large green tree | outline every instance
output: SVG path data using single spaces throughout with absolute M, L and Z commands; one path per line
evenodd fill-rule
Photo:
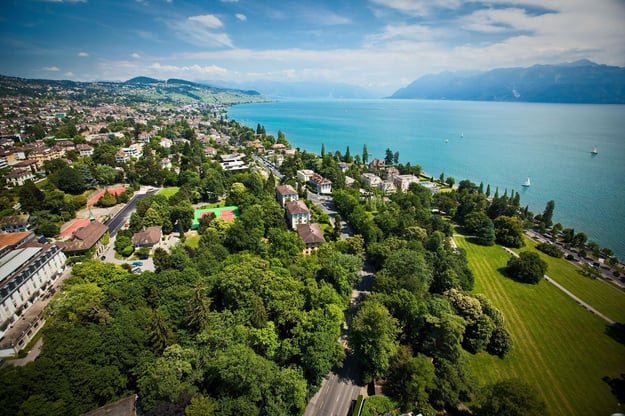
M 362 358 L 365 369 L 365 378 L 371 380 L 385 374 L 389 369 L 392 357 L 397 353 L 399 346 L 397 338 L 400 331 L 397 320 L 392 316 L 384 305 L 374 300 L 368 300 L 363 303 L 352 321 L 349 331 L 350 344 L 357 355 Z
M 509 260 L 506 267 L 506 272 L 513 278 L 521 282 L 537 284 L 542 279 L 547 270 L 548 265 L 536 252 L 524 251 L 520 253 L 518 257 L 512 256 Z

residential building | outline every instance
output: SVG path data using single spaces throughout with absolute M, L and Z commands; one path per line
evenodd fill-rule
M 385 161 L 380 159 L 373 159 L 369 164 L 367 169 L 371 172 L 377 172 L 377 171 L 385 169 Z
M 392 180 L 384 180 L 378 185 L 378 189 L 385 194 L 392 194 L 396 192 L 397 188 L 395 184 L 394 184 Z
M 243 154 L 238 154 L 234 154 L 222 155 L 220 164 L 222 168 L 226 171 L 230 171 L 247 169 L 249 166 L 245 163 L 244 159 L 245 155 Z
M 332 182 L 328 179 L 327 179 L 316 173 L 314 173 L 310 178 L 309 182 L 313 187 L 317 193 L 324 194 L 328 194 L 332 192 L 331 188 Z
M 58 243 L 66 255 L 70 256 L 75 255 L 83 255 L 93 250 L 95 256 L 99 256 L 106 248 L 102 241 L 106 235 L 108 237 L 108 227 L 98 221 L 92 220 L 89 224 L 84 227 L 80 228 L 74 232 L 72 238 L 68 241 L 63 241 Z
M 276 188 L 276 198 L 283 208 L 285 204 L 290 201 L 298 200 L 298 194 L 296 190 L 292 186 L 288 185 L 278 185 Z
M 297 224 L 297 230 L 299 237 L 305 242 L 306 247 L 303 254 L 310 254 L 314 250 L 318 248 L 325 240 L 323 233 L 317 223 L 310 224 Z
M 170 159 L 166 157 L 164 158 L 162 158 L 160 162 L 160 165 L 162 169 L 170 169 L 172 168 L 172 164 Z
M 76 148 L 79 152 L 80 156 L 92 156 L 94 151 L 94 147 L 93 147 L 88 144 L 84 143 L 76 145 Z
M 30 169 L 15 169 L 10 172 L 6 177 L 8 184 L 14 187 L 18 186 L 22 186 L 26 181 L 35 179 L 35 175 L 33 173 Z
M 12 240 L 12 244 L 4 246 L 0 249 L 0 357 L 7 357 L 16 356 L 20 350 L 24 348 L 32 338 L 43 325 L 42 318 L 43 307 L 38 300 L 47 295 L 52 284 L 63 273 L 66 257 L 59 247 L 54 244 L 40 244 L 33 241 L 34 233 L 19 233 L 28 235 Z M 0 241 L 6 242 L 4 238 L 0 237 Z M 10 236 L 16 236 L 15 232 Z
M 407 191 L 411 183 L 419 183 L 419 179 L 415 175 L 410 174 L 410 175 L 396 175 L 393 181 L 397 188 L 402 190 L 403 192 Z
M 363 173 L 362 175 L 361 173 L 361 178 L 364 182 L 367 187 L 372 188 L 377 188 L 383 180 L 378 176 L 372 173 Z
M 29 230 L 30 223 L 29 225 L 30 216 L 27 214 L 18 215 L 8 216 L 0 219 L 0 230 L 8 233 L 25 232 Z
M 137 249 L 144 247 L 151 248 L 160 242 L 163 236 L 162 231 L 162 226 L 151 226 L 153 227 L 148 227 L 132 235 L 132 242 L 133 246 Z
M 310 179 L 314 173 L 314 171 L 306 169 L 302 169 L 304 170 L 297 170 L 296 174 L 297 176 L 297 180 L 303 183 L 307 183 Z
M 289 226 L 294 230 L 298 224 L 308 224 L 310 221 L 310 211 L 304 202 L 299 200 L 295 200 L 287 202 L 285 206 L 286 210 L 287 222 Z
M 115 160 L 117 163 L 121 163 L 126 162 L 129 160 L 129 156 L 122 150 L 120 150 L 116 152 L 115 156 Z

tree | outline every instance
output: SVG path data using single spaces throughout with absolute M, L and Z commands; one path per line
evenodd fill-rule
M 362 160 L 364 164 L 366 164 L 368 163 L 369 155 L 368 151 L 367 146 L 366 144 L 363 144 L 362 156 Z
M 474 410 L 477 416 L 489 416 L 493 415 L 504 416 L 541 416 L 546 414 L 546 404 L 539 398 L 537 393 L 532 387 L 517 379 L 501 381 L 493 385 L 487 386 L 479 393 L 477 403 L 478 403 Z
M 523 235 L 523 224 L 518 218 L 501 215 L 494 220 L 495 234 L 497 243 L 501 244 L 508 247 L 514 247 L 518 248 L 524 246 Z
M 116 205 L 117 201 L 117 198 L 107 190 L 105 190 L 105 192 L 99 200 L 97 204 L 103 207 L 110 207 Z
M 493 223 L 489 217 L 482 211 L 475 211 L 465 216 L 464 224 L 468 231 L 475 236 L 478 244 L 489 246 L 494 244 L 495 240 L 495 231 Z
M 387 148 L 385 152 L 385 164 L 390 166 L 391 165 L 393 164 L 393 153 L 391 149 L 389 148 Z
M 518 257 L 512 256 L 507 263 L 506 270 L 511 277 L 521 282 L 536 284 L 542 279 L 547 270 L 548 265 L 545 261 L 544 262 L 536 252 L 524 251 L 520 253 Z
M 367 379 L 371 380 L 386 373 L 390 366 L 392 357 L 396 354 L 399 347 L 397 336 L 400 332 L 397 320 L 391 315 L 386 307 L 377 301 L 373 300 L 367 300 L 361 306 L 350 326 L 349 335 L 350 343 L 355 352 L 363 359 Z
M 399 399 L 403 408 L 407 410 L 416 408 L 421 409 L 430 407 L 429 402 L 429 394 L 436 386 L 434 382 L 435 376 L 435 370 L 433 362 L 431 358 L 419 353 L 415 356 L 412 356 L 412 351 L 407 347 L 401 346 L 397 354 L 393 359 L 388 378 L 389 382 L 388 386 L 392 396 Z
M 33 181 L 29 180 L 25 182 L 23 186 L 19 188 L 18 194 L 21 207 L 24 211 L 31 213 L 36 210 L 40 210 L 45 200 L 45 196 L 43 192 L 37 187 Z
M 322 143 L 321 152 L 321 158 L 323 159 L 325 156 L 325 144 Z
M 445 182 L 450 188 L 454 188 L 453 187 L 455 183 L 455 178 L 450 176 L 445 180 Z M 479 190 L 478 189 L 478 192 L 481 193 L 483 192 L 479 192 Z
M 545 227 L 551 227 L 552 223 L 553 213 L 555 205 L 555 201 L 551 200 L 547 202 L 545 209 L 542 216 L 542 223 L 543 223 Z

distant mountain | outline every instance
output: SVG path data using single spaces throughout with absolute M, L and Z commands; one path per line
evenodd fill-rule
M 484 72 L 470 73 L 445 73 L 423 76 L 406 87 L 396 91 L 390 98 L 408 98 L 479 101 L 503 101 L 568 103 L 625 104 L 625 68 L 597 64 L 587 60 L 574 62 L 555 65 L 537 65 L 527 68 L 502 68 Z
M 357 86 L 343 83 L 321 82 L 293 82 L 283 81 L 259 80 L 258 81 L 244 82 L 236 84 L 237 88 L 250 89 L 260 91 L 263 95 L 274 98 L 374 98 L 381 97 L 382 94 Z M 203 83 L 224 87 L 229 84 L 232 87 L 232 83 L 227 84 L 222 81 L 200 81 Z
M 175 79 L 164 81 L 142 76 L 133 78 L 124 82 L 77 82 L 65 80 L 38 80 L 4 76 L 0 74 L 0 96 L 18 96 L 23 95 L 41 98 L 57 98 L 70 97 L 88 102 L 97 101 L 112 101 L 121 104 L 130 104 L 138 101 L 168 103 L 199 103 L 230 105 L 244 103 L 268 101 L 268 98 L 262 96 L 256 91 L 247 91 L 214 87 L 183 80 Z
M 131 79 L 124 82 L 124 84 L 132 84 L 136 85 L 151 84 L 156 84 L 162 81 L 152 78 L 143 76 L 139 76 Z

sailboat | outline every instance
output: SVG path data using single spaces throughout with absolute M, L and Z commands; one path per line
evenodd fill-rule
M 524 187 L 530 187 L 531 184 L 529 176 L 526 181 L 521 185 Z
M 597 147 L 594 147 L 592 151 L 591 150 L 591 154 L 596 155 L 598 154 L 598 150 Z

